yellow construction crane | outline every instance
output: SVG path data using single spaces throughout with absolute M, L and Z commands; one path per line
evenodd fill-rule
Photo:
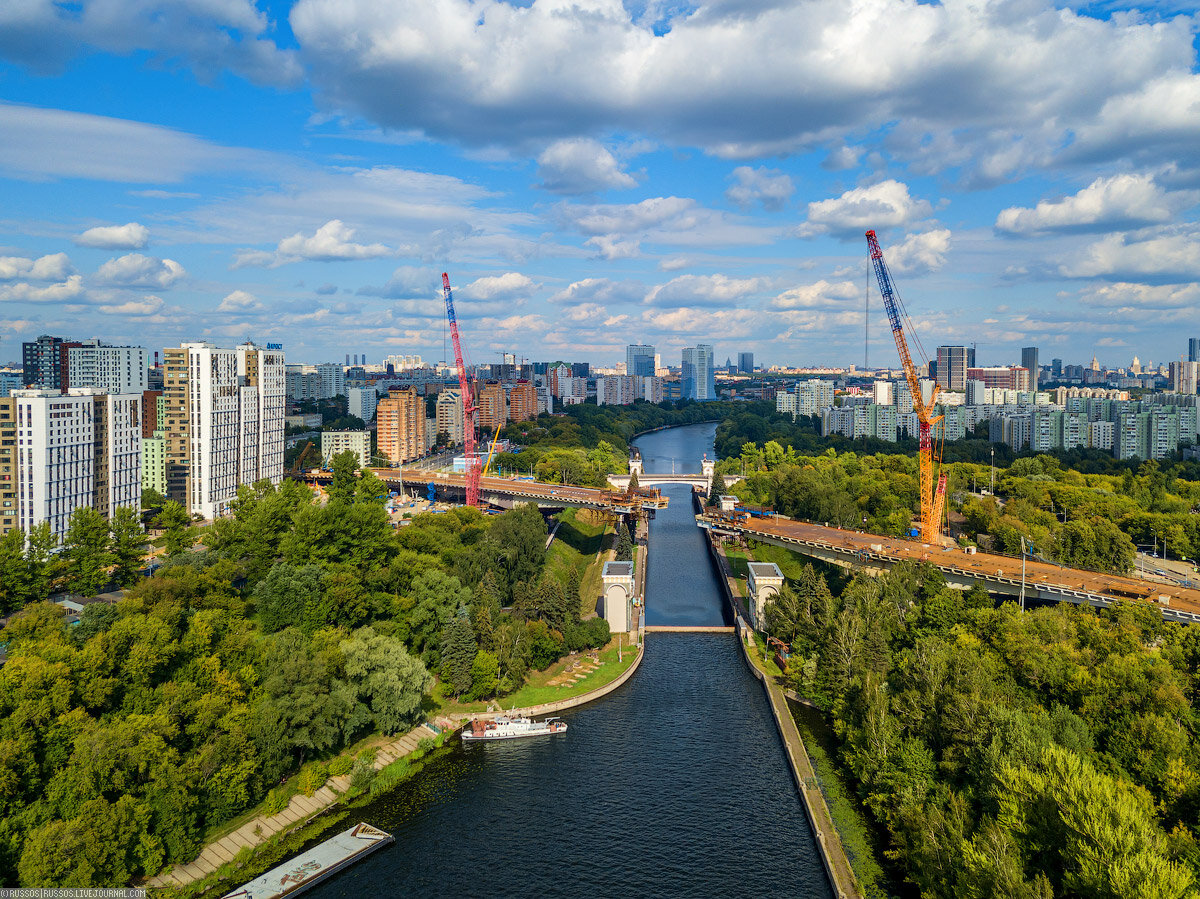
M 497 426 L 494 434 L 486 461 L 481 473 L 481 477 L 486 476 L 494 453 L 496 444 L 503 422 L 500 422 Z
M 936 447 L 933 436 L 934 426 L 941 422 L 943 417 L 934 414 L 938 385 L 934 384 L 929 402 L 926 403 L 921 393 L 919 379 L 909 351 L 904 332 L 905 324 L 916 335 L 910 319 L 902 310 L 874 230 L 865 232 L 870 254 L 892 330 L 895 343 L 912 396 L 914 410 L 918 415 L 920 444 L 919 467 L 919 482 L 921 517 L 919 535 L 923 543 L 939 543 L 945 504 L 946 476 L 941 467 L 943 429 L 939 429 Z

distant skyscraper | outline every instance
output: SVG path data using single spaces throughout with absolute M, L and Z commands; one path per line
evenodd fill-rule
M 1021 351 L 1021 366 L 1028 370 L 1029 374 L 1030 389 L 1034 391 L 1038 389 L 1039 376 L 1038 347 L 1024 347 Z
M 68 350 L 72 347 L 79 347 L 80 343 L 48 335 L 43 335 L 33 342 L 22 343 L 23 379 L 25 386 L 59 390 L 64 393 L 70 386 L 68 368 Z
M 973 347 L 961 346 L 938 346 L 935 367 L 936 379 L 941 388 L 946 390 L 961 391 L 965 390 L 966 382 L 966 370 L 975 366 L 975 351 Z
M 1200 362 L 1200 338 L 1190 338 L 1188 342 L 1188 361 L 1193 362 Z
M 681 380 L 682 398 L 703 401 L 716 399 L 715 376 L 713 365 L 713 346 L 700 344 L 693 348 L 684 348 L 682 352 Z
M 651 377 L 655 375 L 654 365 L 655 347 L 648 345 L 628 345 L 626 352 L 626 375 L 637 377 Z
M 738 370 L 742 373 L 753 373 L 754 369 L 754 354 L 751 352 L 740 352 L 738 359 Z
M 1061 377 L 1063 369 L 1063 360 L 1060 358 L 1052 359 L 1052 373 L 1055 378 Z

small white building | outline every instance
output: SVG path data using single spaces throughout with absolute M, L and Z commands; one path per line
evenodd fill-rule
M 330 464 L 334 456 L 347 451 L 356 453 L 361 468 L 368 468 L 371 460 L 370 443 L 370 434 L 366 431 L 348 431 L 324 431 L 321 435 L 321 453 L 326 464 Z
M 752 626 L 757 630 L 762 630 L 765 606 L 779 593 L 785 580 L 777 564 L 761 562 L 748 562 L 749 611 Z
M 628 632 L 632 628 L 634 597 L 634 582 L 633 563 L 625 561 L 607 561 L 602 571 L 603 595 L 603 616 L 608 622 L 612 633 Z

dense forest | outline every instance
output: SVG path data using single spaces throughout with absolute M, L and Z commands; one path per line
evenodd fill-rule
M 793 647 L 786 674 L 792 686 L 830 714 L 840 740 L 839 757 L 869 813 L 887 835 L 889 857 L 924 896 L 1111 899 L 1196 896 L 1200 860 L 1200 757 L 1195 706 L 1200 696 L 1200 628 L 1164 623 L 1156 609 L 1127 603 L 1100 613 L 1066 604 L 1022 613 L 1011 603 L 995 609 L 986 592 L 951 590 L 933 566 L 904 564 L 885 577 L 857 576 L 838 597 L 810 566 L 767 610 L 768 630 Z
M 25 605 L 0 633 L 9 657 L 0 672 L 0 883 L 27 886 L 112 886 L 195 857 L 206 831 L 259 802 L 283 777 L 370 734 L 399 732 L 420 721 L 437 673 L 439 695 L 483 698 L 516 690 L 529 670 L 544 668 L 570 650 L 606 645 L 609 627 L 601 618 L 581 622 L 578 573 L 569 568 L 553 576 L 546 565 L 546 523 L 533 506 L 490 517 L 470 508 L 418 516 L 406 527 L 393 531 L 382 505 L 386 489 L 372 473 L 358 473 L 351 453 L 337 457 L 326 505 L 301 483 L 241 487 L 233 515 L 196 534 L 184 516 L 165 533 L 173 553 L 154 577 L 141 579 L 118 604 L 90 603 L 77 623 L 67 627 L 62 607 L 43 600 L 52 588 L 79 580 L 93 565 L 114 566 L 114 533 L 77 513 L 94 533 L 89 541 L 77 535 L 54 561 L 36 539 L 6 547 L 3 574 L 10 604 Z

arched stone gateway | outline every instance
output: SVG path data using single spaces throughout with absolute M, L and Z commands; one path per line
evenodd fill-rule
M 630 630 L 633 617 L 634 591 L 634 580 L 633 563 L 625 561 L 607 561 L 602 571 L 603 595 L 603 617 L 608 621 L 611 633 L 626 632 Z

